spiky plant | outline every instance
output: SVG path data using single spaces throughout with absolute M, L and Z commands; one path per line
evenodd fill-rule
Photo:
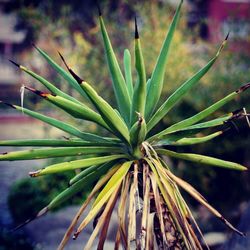
M 90 249 L 95 238 L 99 234 L 98 249 L 103 249 L 112 213 L 116 204 L 118 211 L 118 225 L 114 248 L 118 249 L 120 244 L 127 249 L 152 249 L 157 246 L 161 249 L 202 249 L 202 235 L 187 204 L 180 193 L 179 186 L 186 191 L 230 228 L 242 236 L 244 234 L 235 228 L 216 210 L 209 204 L 204 197 L 189 184 L 175 175 L 165 161 L 164 156 L 180 159 L 197 163 L 243 171 L 247 168 L 239 164 L 203 155 L 187 153 L 179 153 L 169 149 L 171 145 L 177 146 L 190 145 L 206 142 L 222 134 L 227 121 L 243 117 L 249 118 L 246 112 L 241 111 L 230 113 L 216 119 L 202 122 L 201 121 L 232 100 L 245 90 L 250 87 L 249 83 L 245 85 L 198 113 L 190 117 L 168 127 L 162 131 L 152 130 L 199 80 L 204 76 L 216 61 L 227 39 L 222 44 L 213 58 L 201 69 L 184 83 L 158 107 L 158 103 L 164 82 L 164 73 L 169 49 L 180 14 L 182 0 L 179 5 L 162 46 L 161 50 L 151 77 L 147 80 L 137 25 L 135 19 L 135 68 L 137 75 L 133 85 L 131 70 L 131 56 L 127 49 L 124 53 L 124 77 L 117 61 L 107 33 L 101 13 L 99 18 L 101 30 L 109 68 L 118 109 L 115 109 L 97 93 L 92 85 L 78 76 L 67 64 L 60 53 L 60 56 L 68 70 L 63 69 L 42 50 L 36 47 L 41 56 L 75 89 L 93 106 L 90 107 L 63 92 L 48 81 L 25 67 L 12 62 L 18 67 L 43 84 L 52 93 L 46 93 L 27 87 L 26 88 L 76 118 L 91 121 L 104 128 L 110 133 L 110 137 L 104 137 L 91 133 L 84 132 L 69 124 L 16 105 L 7 104 L 16 110 L 49 124 L 73 136 L 65 140 L 55 139 L 1 141 L 0 146 L 38 146 L 42 148 L 6 153 L 0 155 L 0 160 L 25 160 L 71 156 L 80 156 L 81 159 L 51 165 L 30 173 L 30 177 L 36 177 L 79 169 L 82 171 L 69 181 L 69 186 L 38 213 L 36 217 L 43 215 L 80 191 L 84 193 L 85 187 L 94 186 L 73 220 L 60 244 L 59 249 L 63 249 L 71 234 L 75 239 L 94 218 L 94 230 L 84 249 Z M 195 136 L 208 128 L 213 128 L 217 131 L 201 137 Z M 81 214 L 92 201 L 91 209 L 86 217 L 80 220 Z

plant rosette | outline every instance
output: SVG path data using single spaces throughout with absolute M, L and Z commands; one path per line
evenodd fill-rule
M 207 142 L 217 137 L 222 136 L 230 121 L 243 118 L 248 120 L 249 116 L 244 109 L 230 113 L 215 119 L 204 121 L 205 119 L 249 88 L 250 84 L 246 84 L 205 109 L 194 115 L 168 127 L 161 131 L 152 130 L 199 81 L 210 69 L 218 58 L 229 36 L 227 36 L 211 60 L 202 68 L 179 87 L 165 100 L 161 106 L 158 105 L 164 82 L 164 75 L 170 46 L 181 12 L 182 0 L 177 9 L 163 43 L 152 74 L 147 80 L 142 50 L 137 24 L 135 18 L 135 33 L 134 48 L 136 79 L 132 78 L 131 61 L 131 55 L 127 48 L 124 52 L 124 76 L 119 65 L 110 41 L 101 12 L 99 16 L 100 26 L 117 106 L 116 110 L 96 92 L 94 86 L 76 74 L 73 69 L 68 66 L 63 56 L 59 54 L 65 65 L 65 69 L 55 62 L 46 52 L 35 46 L 38 52 L 58 74 L 62 77 L 88 101 L 88 105 L 60 90 L 55 85 L 39 75 L 23 66 L 13 62 L 17 67 L 31 76 L 48 89 L 51 93 L 46 93 L 26 86 L 25 88 L 45 99 L 74 118 L 90 121 L 107 130 L 111 136 L 107 137 L 83 131 L 65 122 L 19 106 L 1 102 L 27 115 L 44 122 L 70 135 L 68 139 L 35 139 L 0 141 L 0 146 L 16 146 L 21 147 L 32 146 L 40 148 L 0 154 L 0 160 L 8 161 L 40 159 L 71 156 L 75 156 L 79 159 L 50 165 L 30 173 L 30 177 L 35 177 L 67 171 L 82 170 L 69 181 L 69 187 L 59 194 L 43 209 L 33 218 L 25 222 L 25 224 L 53 209 L 80 191 L 84 192 L 88 186 L 93 186 L 92 190 L 82 205 L 65 234 L 58 249 L 63 249 L 71 236 L 75 239 L 93 219 L 94 229 L 88 241 L 85 245 L 85 249 L 90 249 L 95 239 L 99 234 L 98 249 L 103 249 L 112 213 L 116 204 L 118 211 L 118 226 L 114 246 L 117 250 L 121 244 L 126 249 L 152 249 L 157 245 L 159 249 L 203 249 L 204 241 L 202 234 L 187 204 L 180 193 L 180 188 L 186 191 L 231 229 L 240 235 L 245 235 L 232 225 L 214 208 L 207 201 L 201 194 L 185 181 L 175 175 L 165 161 L 165 156 L 210 166 L 244 171 L 248 168 L 237 163 L 219 159 L 209 156 L 191 153 L 180 153 L 172 150 L 170 146 L 176 146 L 192 145 Z M 85 218 L 80 222 L 81 215 L 86 208 L 93 201 L 91 208 Z M 206 134 L 207 128 L 213 129 L 214 133 Z

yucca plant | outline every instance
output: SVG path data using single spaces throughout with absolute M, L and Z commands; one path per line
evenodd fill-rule
M 113 50 L 100 12 L 99 19 L 107 59 L 118 109 L 115 109 L 96 92 L 94 86 L 82 79 L 69 67 L 61 54 L 59 54 L 67 69 L 62 68 L 41 49 L 35 47 L 40 54 L 52 67 L 60 75 L 90 103 L 91 107 L 63 92 L 47 80 L 23 66 L 13 62 L 18 67 L 43 84 L 52 93 L 45 93 L 26 86 L 26 88 L 66 112 L 74 118 L 86 120 L 93 122 L 110 132 L 110 137 L 103 137 L 99 135 L 82 131 L 71 125 L 20 106 L 4 103 L 21 112 L 51 125 L 69 134 L 69 138 L 62 139 L 18 140 L 0 141 L 0 146 L 13 146 L 24 147 L 29 146 L 42 147 L 29 150 L 0 154 L 0 160 L 27 160 L 71 156 L 81 157 L 80 159 L 54 164 L 30 173 L 31 178 L 68 171 L 81 170 L 74 178 L 69 181 L 69 186 L 37 214 L 36 218 L 55 208 L 75 194 L 84 191 L 86 187 L 93 186 L 92 190 L 74 218 L 63 238 L 58 249 L 63 249 L 70 237 L 76 238 L 93 219 L 94 227 L 92 235 L 85 244 L 85 249 L 90 249 L 95 239 L 99 234 L 98 249 L 103 249 L 112 213 L 117 204 L 118 224 L 114 246 L 117 250 L 121 244 L 125 249 L 153 249 L 157 247 L 161 249 L 202 249 L 205 244 L 200 230 L 187 204 L 181 194 L 179 188 L 186 191 L 230 228 L 239 234 L 245 235 L 234 227 L 215 209 L 210 205 L 202 195 L 189 184 L 175 175 L 165 160 L 165 156 L 207 165 L 243 171 L 248 169 L 240 164 L 203 155 L 188 153 L 179 153 L 172 150 L 169 146 L 191 145 L 206 142 L 223 134 L 224 129 L 228 127 L 229 121 L 240 118 L 249 119 L 245 109 L 227 114 L 219 118 L 200 122 L 250 87 L 249 83 L 245 85 L 198 113 L 190 117 L 168 127 L 162 131 L 152 130 L 184 96 L 188 92 L 195 86 L 214 64 L 226 42 L 227 36 L 215 55 L 206 65 L 184 83 L 158 107 L 164 80 L 164 72 L 166 65 L 169 48 L 178 22 L 183 1 L 181 1 L 176 11 L 162 47 L 153 72 L 150 78 L 146 80 L 146 73 L 137 25 L 135 19 L 135 40 L 134 45 L 136 80 L 132 81 L 131 58 L 130 52 L 126 49 L 124 53 L 124 77 Z M 88 205 L 92 207 L 85 218 L 79 219 Z M 213 133 L 200 136 L 207 128 L 215 129 Z

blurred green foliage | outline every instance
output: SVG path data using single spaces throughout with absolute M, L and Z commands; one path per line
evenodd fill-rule
M 12 216 L 14 220 L 15 224 L 19 224 L 24 222 L 24 221 L 33 217 L 43 208 L 50 203 L 50 201 L 66 188 L 67 188 L 69 179 L 73 176 L 72 172 L 71 174 L 63 174 L 51 176 L 42 177 L 38 179 L 31 179 L 25 178 L 21 180 L 16 182 L 11 188 L 10 192 L 8 196 L 8 205 Z M 74 198 L 60 205 L 59 209 L 60 208 L 70 205 L 77 204 L 81 204 L 85 199 L 89 191 L 90 190 L 84 190 L 86 192 L 77 194 Z
M 29 179 L 25 178 L 20 181 L 15 183 L 11 188 L 8 198 L 8 205 L 13 218 L 16 224 L 21 223 L 30 218 L 34 217 L 38 211 L 47 205 L 47 198 L 45 190 L 41 189 L 40 190 L 39 180 L 33 179 Z
M 11 234 L 8 229 L 4 228 L 1 228 L 0 231 L 0 250 L 31 250 L 35 249 L 34 245 L 25 233 L 20 231 L 13 233 L 15 232 L 11 232 Z
M 19 224 L 24 222 L 24 221 L 33 217 L 43 208 L 49 204 L 51 200 L 57 196 L 63 190 L 68 187 L 70 179 L 74 177 L 75 173 L 74 171 L 68 171 L 70 172 L 59 174 L 42 176 L 42 177 L 34 179 L 29 178 L 25 178 L 13 184 L 9 193 L 8 198 L 8 205 L 13 218 L 15 224 Z M 59 209 L 68 205 L 80 204 L 84 201 L 91 187 L 90 188 L 83 191 L 85 192 L 79 192 L 74 198 L 63 203 L 59 207 Z M 49 164 L 55 164 L 58 160 L 52 160 L 47 163 Z M 69 161 L 69 158 L 65 159 Z

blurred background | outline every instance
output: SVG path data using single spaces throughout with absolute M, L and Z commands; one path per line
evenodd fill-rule
M 20 105 L 20 89 L 23 84 L 43 90 L 40 84 L 11 65 L 7 59 L 11 59 L 40 74 L 61 89 L 77 97 L 77 93 L 68 86 L 46 63 L 38 54 L 32 45 L 34 43 L 44 50 L 58 62 L 61 63 L 57 51 L 61 52 L 70 64 L 84 79 L 93 84 L 102 95 L 112 103 L 114 98 L 98 25 L 98 17 L 95 2 L 90 0 L 81 1 L 19 0 L 0 0 L 0 100 Z M 183 82 L 204 65 L 213 56 L 226 35 L 230 31 L 229 40 L 219 59 L 207 75 L 201 79 L 200 83 L 162 122 L 159 128 L 163 128 L 182 119 L 190 116 L 201 110 L 250 81 L 250 0 L 186 0 L 182 12 L 181 19 L 172 45 L 167 67 L 162 101 Z M 39 161 L 0 162 L 1 171 L 0 178 L 0 249 L 55 249 L 82 201 L 88 192 L 79 195 L 56 211 L 28 225 L 24 228 L 14 233 L 9 230 L 34 214 L 43 207 L 60 191 L 67 186 L 67 182 L 73 173 L 31 179 L 27 177 L 29 172 L 53 161 Z M 124 49 L 128 47 L 133 55 L 134 16 L 137 15 L 148 78 L 152 71 L 164 37 L 179 0 L 137 0 L 107 0 L 100 2 L 104 18 L 116 52 L 121 64 Z M 174 161 L 172 165 L 176 174 L 192 184 L 196 188 L 228 219 L 241 230 L 250 232 L 250 175 L 247 171 L 243 173 Z M 250 167 L 250 130 L 245 118 L 237 124 L 231 123 L 231 129 L 214 141 L 190 148 L 186 146 L 185 151 L 209 155 L 237 162 Z M 60 138 L 65 135 L 57 130 L 0 105 L 0 139 L 31 138 Z M 244 239 L 230 233 L 221 222 L 212 217 L 210 213 L 183 193 L 191 206 L 212 249 L 250 249 L 250 240 L 249 235 Z M 70 117 L 60 112 L 38 97 L 25 92 L 24 106 L 57 117 L 71 123 Z M 250 93 L 246 91 L 241 96 L 218 111 L 211 119 L 243 107 L 250 113 Z M 89 227 L 82 239 L 77 242 L 71 242 L 67 249 L 80 249 L 92 228 Z M 79 122 L 78 126 L 89 131 L 98 130 L 92 124 Z M 14 150 L 12 147 L 1 148 L 1 152 Z

